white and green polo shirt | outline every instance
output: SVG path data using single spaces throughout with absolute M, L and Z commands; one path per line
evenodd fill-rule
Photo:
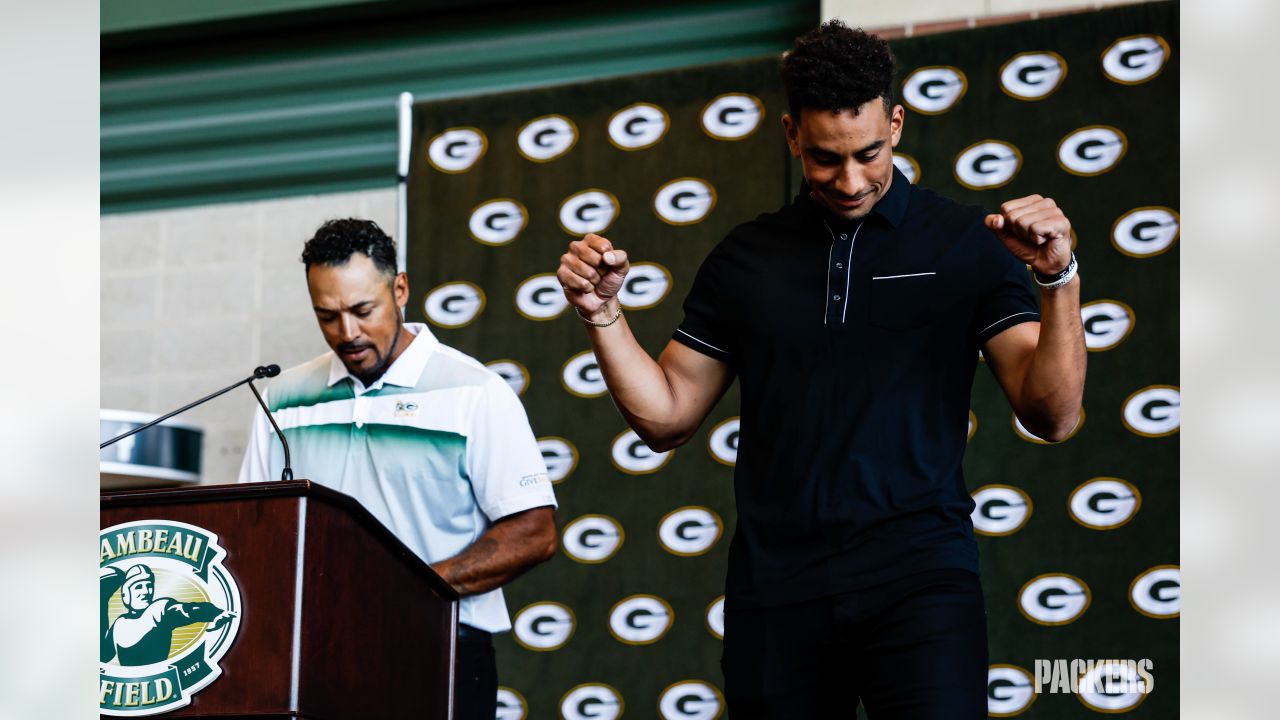
M 556 505 L 552 484 L 520 400 L 501 377 L 472 358 L 440 343 L 422 323 L 406 324 L 416 337 L 376 382 L 366 388 L 332 352 L 284 372 L 271 383 L 265 399 L 289 441 L 295 478 L 306 478 L 352 496 L 426 562 L 433 563 L 452 557 L 477 540 L 495 519 L 536 507 Z M 283 465 L 283 450 L 263 412 L 257 412 L 238 481 L 253 482 L 279 479 Z M 508 631 L 511 625 L 501 589 L 462 598 L 459 622 L 490 632 Z

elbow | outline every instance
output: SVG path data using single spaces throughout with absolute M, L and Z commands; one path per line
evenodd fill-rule
M 559 549 L 559 536 L 554 521 L 551 521 L 539 538 L 539 542 L 534 546 L 538 549 L 534 555 L 532 565 L 544 563 L 552 559 Z
M 1080 411 L 1078 407 L 1074 412 L 1062 414 L 1055 417 L 1041 418 L 1031 422 L 1023 421 L 1024 427 L 1035 436 L 1048 443 L 1060 443 L 1070 438 L 1078 426 L 1080 418 Z
M 664 453 L 673 450 L 688 441 L 693 433 L 675 429 L 648 429 L 634 428 L 637 434 L 650 450 L 656 453 Z

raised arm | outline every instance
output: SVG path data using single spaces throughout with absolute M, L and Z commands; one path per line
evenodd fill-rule
M 621 311 L 617 294 L 629 268 L 628 255 L 601 236 L 590 234 L 569 244 L 569 251 L 564 254 L 557 274 L 569 301 L 583 319 L 604 379 L 615 404 L 631 428 L 656 452 L 664 452 L 682 444 L 690 438 L 731 383 L 734 373 L 729 365 L 674 341 L 670 342 L 656 361 L 640 346 Z

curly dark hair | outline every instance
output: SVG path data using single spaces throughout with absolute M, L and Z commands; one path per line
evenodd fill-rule
M 886 41 L 861 29 L 852 29 L 838 20 L 830 20 L 796 39 L 794 47 L 783 56 L 780 68 L 792 118 L 799 123 L 801 110 L 805 108 L 836 111 L 851 110 L 855 115 L 861 106 L 877 97 L 882 98 L 886 114 L 891 113 L 894 102 L 895 59 Z
M 351 218 L 328 220 L 317 230 L 312 238 L 306 242 L 301 259 L 308 271 L 314 263 L 325 266 L 336 266 L 345 264 L 355 252 L 362 253 L 369 257 L 381 273 L 393 279 L 397 274 L 397 253 L 394 241 L 373 221 Z

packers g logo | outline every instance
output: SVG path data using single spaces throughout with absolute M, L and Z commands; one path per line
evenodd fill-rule
M 1114 127 L 1099 125 L 1082 127 L 1067 135 L 1060 141 L 1057 151 L 1057 157 L 1060 167 L 1069 173 L 1081 176 L 1095 176 L 1107 172 L 1117 164 L 1127 151 L 1127 139 L 1123 132 Z
M 1157 565 L 1139 575 L 1131 584 L 1129 592 L 1130 602 L 1139 613 L 1155 619 L 1167 619 L 1179 617 L 1180 611 L 1180 568 L 1174 565 Z
M 450 174 L 458 174 L 468 171 L 487 151 L 487 139 L 481 130 L 471 127 L 456 127 L 451 128 L 432 138 L 428 147 L 428 162 L 439 171 Z
M 620 549 L 625 539 L 625 535 L 621 526 L 616 519 L 605 515 L 589 514 L 580 517 L 566 525 L 562 533 L 562 548 L 567 556 L 574 561 L 585 564 L 600 564 L 612 558 Z
M 533 119 L 520 128 L 517 134 L 517 148 L 521 155 L 532 162 L 545 163 L 562 156 L 575 146 L 578 138 L 577 126 L 568 118 L 557 114 L 552 114 Z
M 487 367 L 502 377 L 518 396 L 522 395 L 529 385 L 530 377 L 528 370 L 517 361 L 508 359 L 500 359 L 485 363 Z
M 701 555 L 711 550 L 723 532 L 723 524 L 718 515 L 709 509 L 701 506 L 687 506 L 673 511 L 662 518 L 658 528 L 658 539 L 663 548 L 674 555 L 685 557 Z
M 1067 73 L 1067 63 L 1061 55 L 1050 51 L 1020 53 L 1014 56 L 1001 67 L 1000 74 L 1001 88 L 1006 94 L 1019 100 L 1036 101 L 1048 97 L 1060 86 Z
M 663 720 L 715 720 L 722 714 L 725 703 L 719 690 L 707 682 L 699 680 L 686 680 L 669 685 L 660 696 L 658 707 Z
M 587 350 L 573 356 L 563 365 L 561 378 L 562 384 L 568 392 L 578 397 L 589 398 L 599 397 L 607 393 L 608 389 L 605 383 L 597 361 L 592 351 Z
M 1021 489 L 1008 485 L 992 484 L 981 487 L 972 494 L 976 506 L 971 516 L 975 533 L 988 536 L 1006 536 L 1020 530 L 1030 518 L 1033 508 L 1031 498 Z
M 631 645 L 645 645 L 654 643 L 661 639 L 671 627 L 674 620 L 674 612 L 667 602 L 656 596 L 640 594 L 623 599 L 614 605 L 609 614 L 609 630 L 613 637 L 620 642 Z
M 1081 703 L 1092 710 L 1104 713 L 1126 712 L 1135 708 L 1144 701 L 1150 689 L 1148 681 L 1150 674 L 1139 670 L 1138 663 L 1111 661 L 1095 665 L 1092 669 L 1081 674 L 1077 682 L 1079 690 L 1077 696 Z
M 227 553 L 218 543 L 217 535 L 195 525 L 165 520 L 143 520 L 114 525 L 100 531 L 100 714 L 112 716 L 140 716 L 164 713 L 190 705 L 193 696 L 221 676 L 218 661 L 225 655 L 240 629 L 241 597 L 236 581 L 224 565 Z
M 954 165 L 954 171 L 957 182 L 969 189 L 978 190 L 1001 187 L 1014 179 L 1022 163 L 1022 157 L 1019 150 L 1013 145 L 997 140 L 984 140 L 970 146 L 957 155 Z
M 966 442 L 970 441 L 975 434 L 978 427 L 978 420 L 975 413 L 971 410 L 968 413 L 967 435 Z
M 1170 208 L 1159 206 L 1146 206 L 1133 209 L 1117 219 L 1112 229 L 1112 242 L 1118 251 L 1131 257 L 1144 258 L 1164 253 L 1177 239 L 1179 234 L 1179 215 Z
M 590 233 L 604 233 L 612 224 L 621 210 L 617 198 L 607 191 L 596 189 L 587 189 L 574 194 L 562 201 L 559 210 L 559 224 L 567 234 L 581 236 Z
M 518 284 L 514 297 L 514 304 L 518 313 L 528 319 L 536 321 L 547 321 L 558 317 L 567 309 L 569 305 L 559 281 L 554 273 L 544 273 L 531 276 Z
M 565 605 L 554 602 L 539 602 L 525 607 L 516 614 L 513 623 L 513 637 L 523 648 L 534 651 L 552 651 L 564 646 L 573 635 L 576 627 L 576 620 L 571 610 Z
M 633 430 L 627 430 L 616 437 L 611 446 L 611 460 L 615 467 L 622 472 L 633 475 L 648 474 L 658 471 L 669 462 L 675 450 L 659 453 L 652 451 Z
M 1030 707 L 1036 698 L 1032 674 L 1019 666 L 1004 664 L 994 664 L 989 667 L 987 689 L 988 716 L 993 717 L 1011 717 L 1020 714 Z
M 706 626 L 709 632 L 718 639 L 723 639 L 724 635 L 724 608 L 725 596 L 721 595 L 713 601 L 707 608 L 705 615 Z
M 645 149 L 657 144 L 664 137 L 670 123 L 667 113 L 657 105 L 641 102 L 620 109 L 611 116 L 608 123 L 608 138 L 615 147 L 625 151 L 635 151 Z
M 1078 619 L 1087 609 L 1091 603 L 1091 592 L 1085 583 L 1078 578 L 1062 573 L 1052 573 L 1038 576 L 1024 585 L 1019 593 L 1019 609 L 1026 618 L 1038 624 L 1049 626 L 1065 625 Z
M 495 720 L 523 720 L 527 717 L 528 707 L 527 702 L 521 694 L 512 688 L 500 686 L 497 691 L 497 699 Z
M 566 439 L 555 436 L 547 436 L 537 439 L 539 449 L 548 470 L 548 476 L 553 483 L 559 483 L 566 479 L 575 469 L 579 459 L 579 454 L 574 445 Z
M 587 683 L 576 686 L 563 696 L 560 707 L 562 717 L 566 720 L 615 720 L 623 715 L 624 705 L 620 692 L 610 686 L 602 683 Z
M 895 151 L 892 158 L 893 165 L 913 184 L 917 184 L 921 176 L 919 164 L 914 157 L 903 153 L 899 153 Z
M 1035 435 L 1026 429 L 1017 417 L 1015 412 L 1012 416 L 1012 424 L 1015 432 L 1021 439 L 1035 444 L 1046 445 L 1050 443 Z M 1085 411 L 1082 406 L 1080 417 L 1076 425 L 1066 437 L 1061 442 L 1065 442 L 1075 436 L 1081 429 L 1085 421 Z
M 754 133 L 759 127 L 764 112 L 763 103 L 757 98 L 749 94 L 733 93 L 718 96 L 705 106 L 701 115 L 701 125 L 705 133 L 714 139 L 732 141 L 745 139 Z
M 1109 477 L 1098 477 L 1085 482 L 1076 488 L 1068 498 L 1068 506 L 1069 514 L 1076 522 L 1085 527 L 1098 530 L 1112 530 L 1127 524 L 1136 514 L 1141 504 L 1141 495 L 1135 486 L 1125 480 Z
M 1099 300 L 1082 305 L 1081 310 L 1082 323 L 1085 334 L 1086 346 L 1089 351 L 1104 351 L 1113 348 L 1125 340 L 1132 330 L 1136 320 L 1134 312 L 1127 304 L 1113 300 Z
M 463 327 L 469 324 L 482 312 L 486 301 L 483 291 L 473 283 L 462 281 L 441 284 L 428 293 L 424 301 L 424 309 L 428 319 L 439 327 L 450 329 Z
M 1146 82 L 1154 78 L 1160 73 L 1171 54 L 1170 45 L 1159 35 L 1138 35 L 1121 38 L 1110 45 L 1101 55 L 1101 63 L 1104 74 L 1112 81 L 1127 85 L 1134 85 Z
M 482 203 L 473 210 L 469 222 L 469 232 L 476 241 L 486 245 L 497 246 L 508 244 L 516 238 L 526 225 L 528 220 L 528 210 L 520 203 L 512 199 L 500 198 Z
M 967 89 L 967 79 L 964 73 L 957 68 L 949 66 L 931 66 L 920 68 L 911 73 L 904 81 L 902 97 L 908 107 L 918 113 L 926 115 L 936 115 L 944 113 L 953 107 L 963 96 Z
M 727 419 L 715 425 L 709 435 L 708 442 L 708 449 L 713 459 L 722 464 L 732 467 L 736 465 L 740 427 L 740 418 L 736 416 Z
M 1180 392 L 1177 387 L 1166 385 L 1152 385 L 1131 394 L 1124 403 L 1122 413 L 1123 424 L 1132 432 L 1141 436 L 1154 438 L 1167 436 L 1178 432 L 1180 425 Z
M 692 176 L 668 181 L 655 192 L 652 207 L 659 219 L 668 224 L 678 226 L 695 224 L 702 221 L 714 208 L 716 201 L 715 189 L 706 181 Z
M 672 286 L 671 273 L 664 267 L 655 263 L 639 263 L 631 266 L 618 292 L 619 303 L 627 310 L 639 310 L 653 307 L 664 301 Z

